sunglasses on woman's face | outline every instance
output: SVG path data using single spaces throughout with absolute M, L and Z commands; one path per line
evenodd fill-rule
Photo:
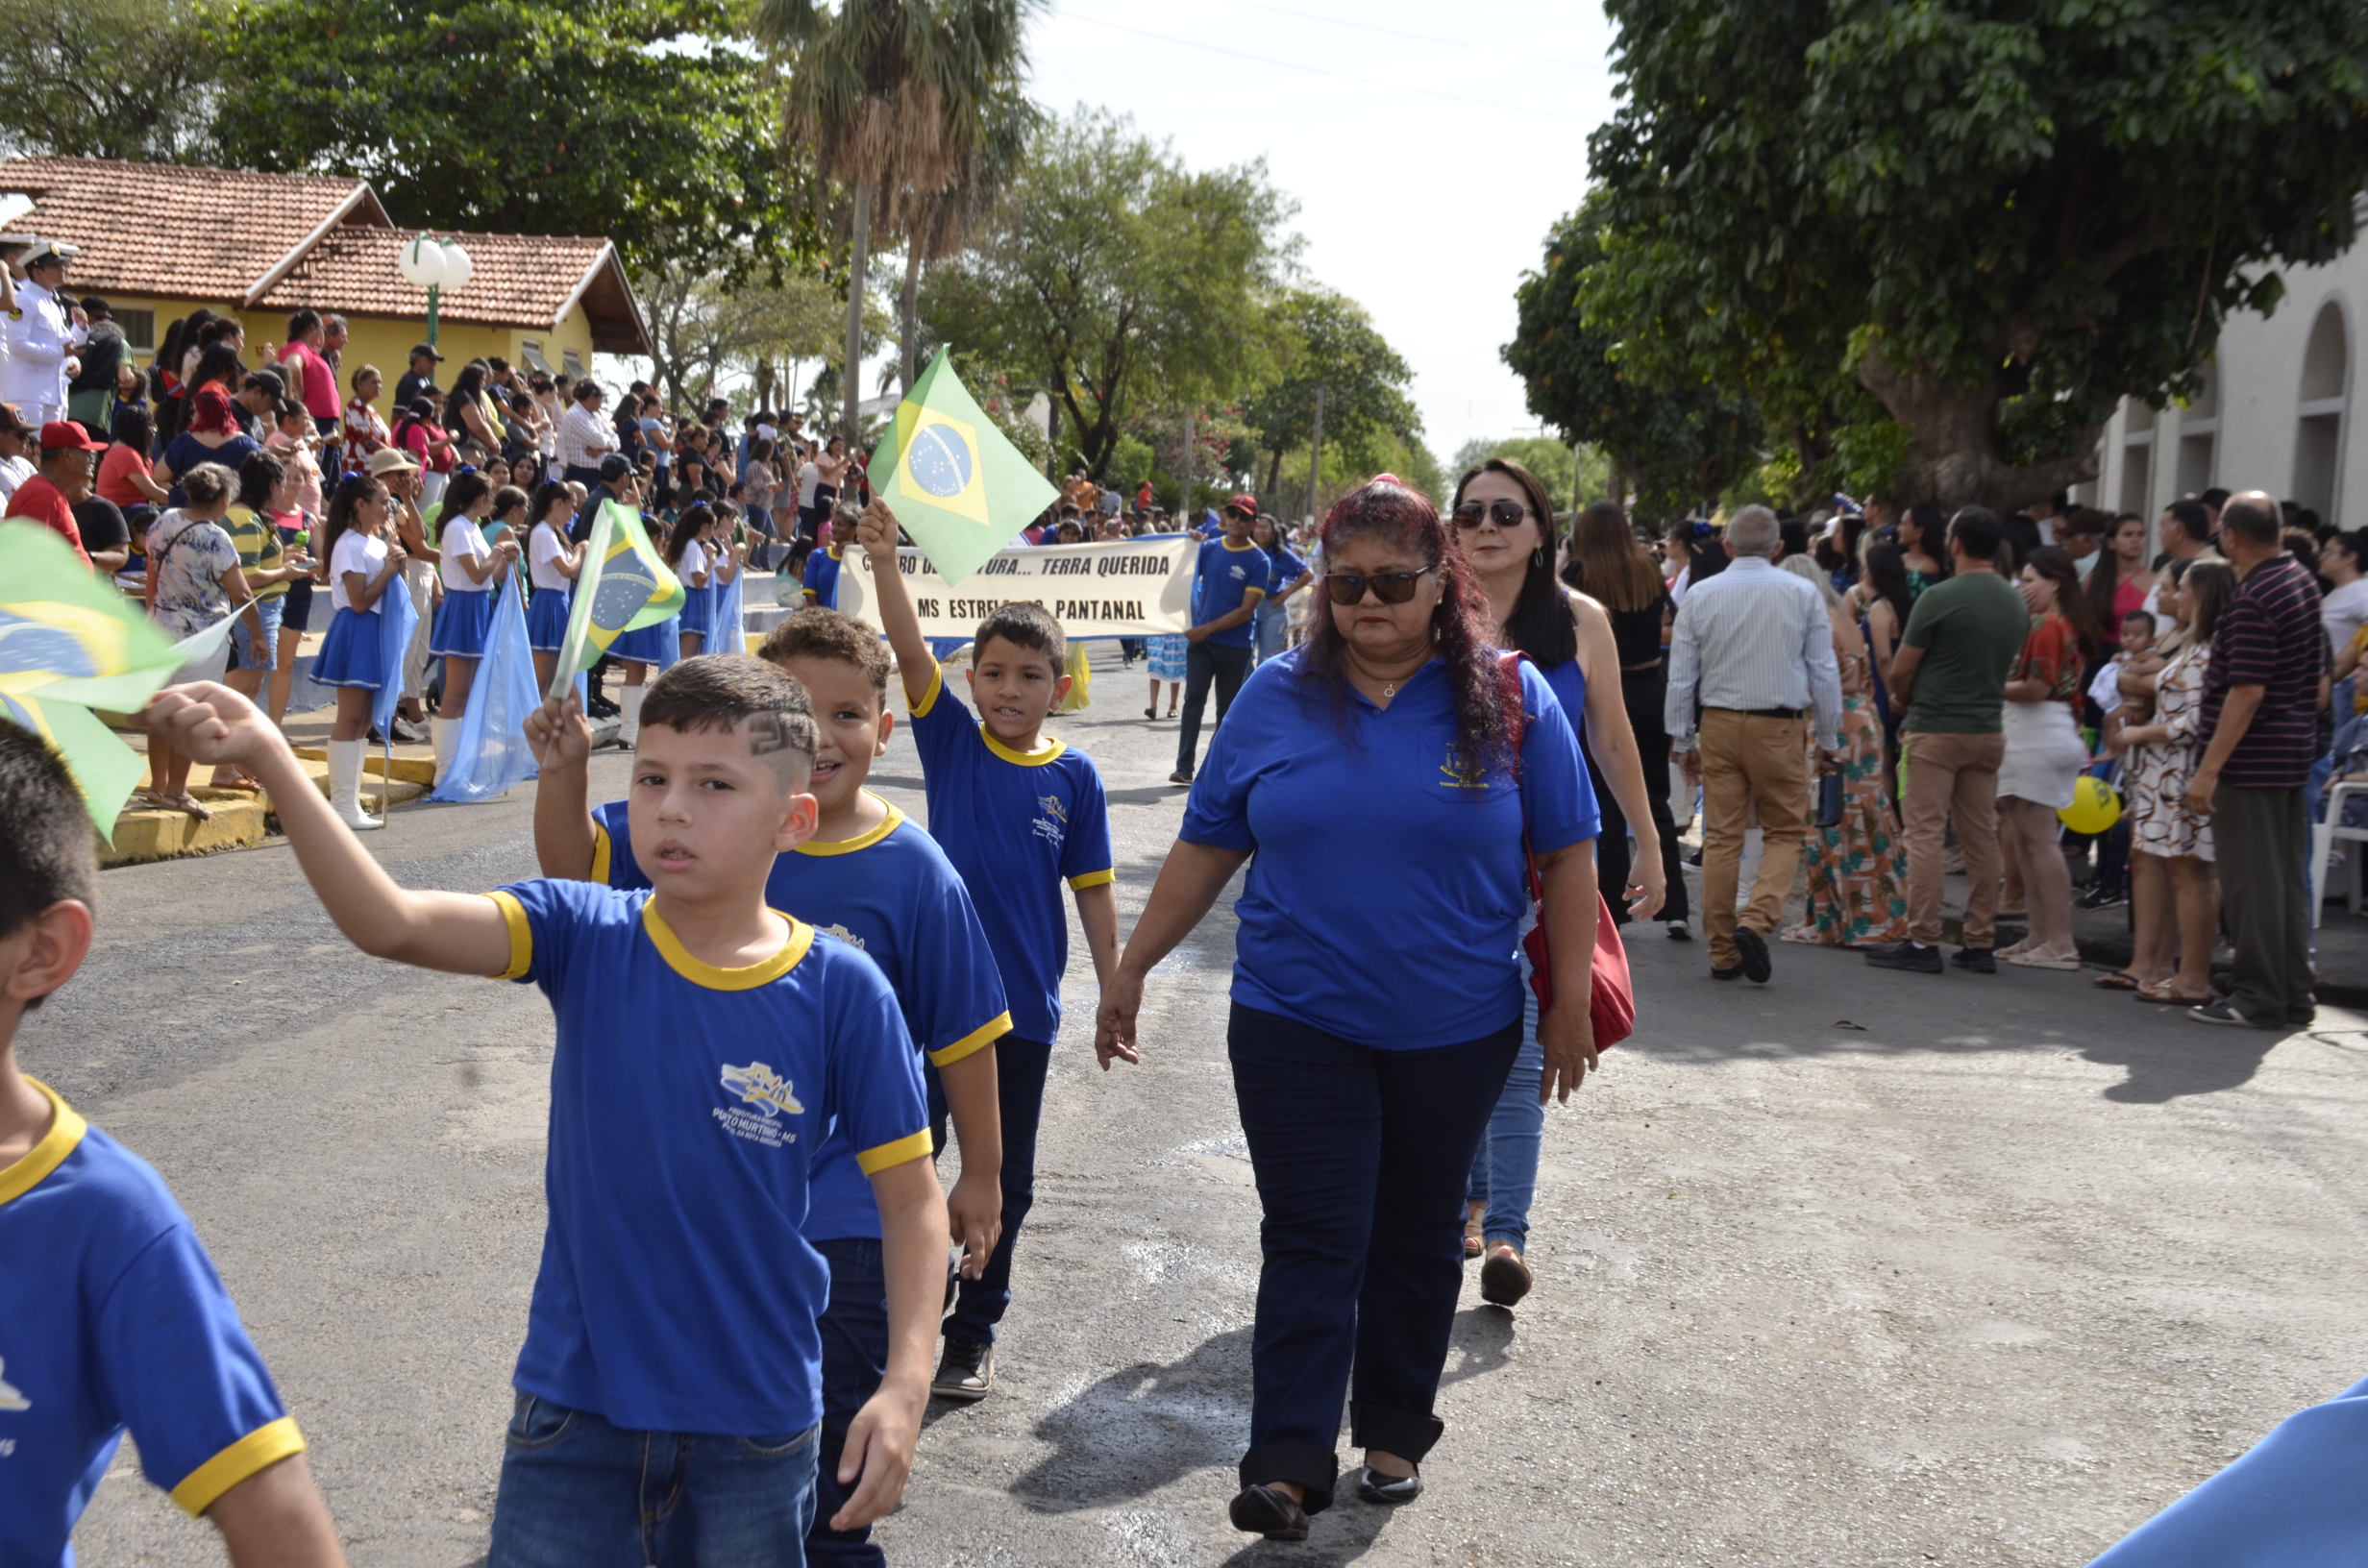
M 1343 574 L 1326 574 L 1323 579 L 1331 603 L 1342 606 L 1352 606 L 1361 602 L 1369 587 L 1380 602 L 1386 604 L 1404 604 L 1413 598 L 1418 578 L 1437 568 L 1428 566 L 1418 571 L 1369 575 Z
M 1501 530 L 1512 530 L 1532 515 L 1531 509 L 1520 502 L 1508 499 L 1498 499 L 1485 503 L 1477 501 L 1467 502 L 1457 506 L 1452 515 L 1453 524 L 1460 529 L 1474 529 L 1491 521 Z

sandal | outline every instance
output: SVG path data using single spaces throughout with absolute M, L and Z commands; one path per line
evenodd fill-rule
M 185 791 L 163 801 L 164 809 L 180 812 L 196 821 L 210 821 L 214 814 L 194 796 Z
M 1479 1257 L 1483 1250 L 1483 1220 L 1486 1207 L 1475 1203 L 1468 1203 L 1468 1219 L 1464 1237 L 1464 1255 L 1468 1260 Z
M 2091 983 L 2099 989 L 2137 992 L 2145 983 L 2124 969 L 2098 976 Z
M 2009 955 L 2007 961 L 2018 967 L 2071 972 L 2077 972 L 2083 966 L 2076 949 L 2071 955 L 2063 955 L 2045 945 L 2034 944 L 2021 951 Z
M 2033 940 L 2027 936 L 2021 940 L 2007 947 L 1995 949 L 1993 955 L 1995 959 L 2011 962 L 2034 948 Z
M 2214 998 L 2208 993 L 2202 995 L 2182 995 L 2172 990 L 2172 980 L 2143 983 L 2138 987 L 2135 998 L 2143 1002 L 2163 1005 L 2197 1006 L 2208 1004 Z

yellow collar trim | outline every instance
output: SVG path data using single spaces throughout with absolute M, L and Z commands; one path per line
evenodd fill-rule
M 1068 749 L 1065 743 L 1050 737 L 1040 737 L 1044 744 L 1034 752 L 1020 752 L 998 739 L 980 721 L 979 733 L 990 752 L 1001 759 L 1021 766 L 1035 767 L 1051 763 Z
M 0 1170 L 0 1206 L 30 1191 L 57 1168 L 79 1144 L 87 1129 L 87 1122 L 43 1083 L 27 1075 L 26 1080 L 53 1108 L 52 1127 L 25 1157 Z
M 814 937 L 813 927 L 785 915 L 790 936 L 781 948 L 769 958 L 748 967 L 728 968 L 709 965 L 691 954 L 656 911 L 654 898 L 643 905 L 643 923 L 660 954 L 680 976 L 707 989 L 726 991 L 750 991 L 776 980 L 795 968 L 808 952 Z
M 843 560 L 843 547 L 836 544 L 827 547 L 826 553 L 828 558 L 834 561 Z
M 904 816 L 899 807 L 866 789 L 862 793 L 869 797 L 880 800 L 887 812 L 883 821 L 871 829 L 853 838 L 838 841 L 823 841 L 811 840 L 798 846 L 797 853 L 817 856 L 829 856 L 852 853 L 877 844 L 895 831 L 904 821 Z
M 1229 536 L 1221 536 L 1221 541 L 1227 551 L 1238 552 L 1260 549 L 1253 540 L 1246 540 L 1237 545 Z

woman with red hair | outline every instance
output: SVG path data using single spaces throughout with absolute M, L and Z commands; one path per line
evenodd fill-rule
M 230 395 L 217 383 L 210 383 L 195 389 L 187 428 L 170 441 L 152 472 L 155 482 L 168 487 L 167 507 L 182 507 L 185 499 L 178 478 L 204 463 L 216 463 L 235 473 L 248 456 L 261 450 L 258 442 L 245 433 L 234 414 Z
M 1260 666 L 1243 688 L 1195 781 L 1181 831 L 1103 995 L 1096 1045 L 1100 1062 L 1140 1060 L 1135 1036 L 1147 975 L 1205 916 L 1233 874 L 1255 851 L 1242 900 L 1227 1039 L 1237 1098 L 1264 1212 L 1250 1437 L 1230 1519 L 1241 1531 L 1297 1540 L 1334 1494 L 1341 1405 L 1350 1399 L 1353 1442 L 1367 1451 L 1356 1487 L 1368 1502 L 1407 1503 L 1420 1491 L 1418 1464 L 1444 1431 L 1433 1410 L 1462 1278 L 1463 1194 L 1473 1153 L 1523 1040 L 1523 985 L 1517 947 L 1529 914 L 1525 848 L 1538 856 L 1557 1003 L 1542 1017 L 1540 1098 L 1574 1090 L 1596 1064 L 1588 1012 L 1597 900 L 1592 850 L 1599 816 L 1570 721 L 1535 667 L 1499 662 L 1486 599 L 1429 500 L 1384 475 L 1340 501 L 1322 527 L 1323 591 L 1306 644 Z

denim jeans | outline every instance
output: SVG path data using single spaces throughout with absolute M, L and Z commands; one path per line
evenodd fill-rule
M 1284 652 L 1288 641 L 1289 612 L 1287 603 L 1262 601 L 1253 618 L 1255 657 L 1257 663 L 1263 663 Z
M 255 600 L 255 608 L 261 625 L 260 641 L 248 626 L 243 609 L 234 612 L 230 641 L 235 662 L 234 668 L 269 672 L 276 667 L 278 634 L 283 622 L 284 595 Z
M 1521 1046 L 1494 1106 L 1470 1168 L 1467 1201 L 1486 1204 L 1482 1230 L 1487 1246 L 1505 1240 L 1525 1254 L 1540 1159 L 1544 1113 L 1539 1092 L 1543 1058 L 1539 1033 L 1540 1008 L 1528 982 L 1531 964 L 1523 954 L 1523 1027 Z
M 884 1376 L 889 1337 L 882 1242 L 875 1238 L 831 1238 L 812 1243 L 830 1266 L 829 1304 L 817 1323 L 822 1338 L 824 1411 L 814 1490 L 814 1513 L 805 1543 L 808 1561 L 815 1563 L 885 1568 L 885 1557 L 867 1526 L 844 1531 L 830 1530 L 827 1521 L 838 1512 L 851 1488 L 840 1486 L 836 1476 L 852 1418 L 877 1390 Z
M 998 1325 L 1012 1301 L 1011 1273 L 1016 1239 L 1033 1204 L 1036 1150 L 1051 1045 L 1005 1035 L 996 1042 L 999 1118 L 1003 1159 L 999 1174 L 1002 1197 L 1000 1237 L 979 1279 L 959 1281 L 954 1309 L 944 1324 L 945 1336 L 990 1344 L 996 1341 Z M 932 1068 L 927 1075 L 934 1147 L 944 1149 L 949 1114 L 940 1081 Z
M 804 1568 L 804 1540 L 813 1513 L 818 1428 L 794 1433 L 748 1436 L 625 1431 L 590 1411 L 568 1409 L 521 1391 L 509 1425 L 486 1568 Z

